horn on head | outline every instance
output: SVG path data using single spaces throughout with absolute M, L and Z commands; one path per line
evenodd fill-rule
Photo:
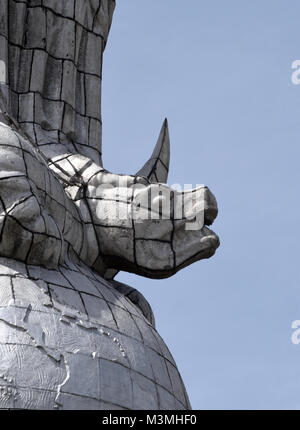
M 168 123 L 167 119 L 165 119 L 156 145 L 151 157 L 150 158 L 143 167 L 135 176 L 143 176 L 148 178 L 151 182 L 156 183 L 154 182 L 167 183 L 170 159 L 170 140 L 169 136 Z M 111 280 L 120 272 L 116 269 L 108 269 L 104 275 L 104 279 Z
M 138 172 L 135 176 L 143 176 L 148 178 L 151 182 L 155 182 L 166 183 L 168 176 L 170 160 L 170 140 L 169 136 L 168 123 L 167 119 L 165 119 L 156 145 L 151 157 L 142 168 Z

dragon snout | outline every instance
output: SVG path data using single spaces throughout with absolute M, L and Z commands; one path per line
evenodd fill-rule
M 212 225 L 218 214 L 218 207 L 216 199 L 214 195 L 209 189 L 209 188 L 205 187 L 204 196 L 204 219 L 205 225 Z
M 202 225 L 211 225 L 214 221 L 218 214 L 218 209 L 217 202 L 215 197 L 208 187 L 204 186 L 201 186 L 194 189 L 187 191 L 183 192 L 184 210 L 184 218 L 190 221 L 196 218 L 197 216 L 198 220 L 202 219 Z

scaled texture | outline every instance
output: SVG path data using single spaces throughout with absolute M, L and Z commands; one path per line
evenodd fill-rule
M 166 186 L 169 167 L 170 149 L 168 125 L 165 120 L 152 156 L 136 175 L 118 175 L 109 172 L 102 167 L 101 122 L 101 91 L 102 57 L 111 24 L 115 2 L 111 0 L 1 0 L 0 5 L 0 362 L 0 409 L 189 409 L 190 405 L 184 386 L 171 354 L 156 330 L 154 316 L 150 305 L 137 290 L 113 280 L 120 269 L 152 278 L 168 277 L 195 261 L 212 256 L 219 245 L 219 239 L 208 227 L 217 215 L 217 202 L 205 185 L 183 193 Z
M 168 349 L 152 325 L 126 295 L 116 289 L 108 282 L 89 269 L 73 256 L 56 270 L 46 269 L 21 263 L 11 259 L 0 258 L 0 408 L 56 409 L 188 409 L 189 404 L 185 389 L 173 359 Z

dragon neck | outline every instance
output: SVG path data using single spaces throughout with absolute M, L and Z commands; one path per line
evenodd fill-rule
M 13 0 L 1 0 L 0 11 L 0 50 L 1 110 L 5 109 L 6 113 L 41 150 L 49 158 L 65 153 L 77 153 L 87 156 L 101 166 L 101 136 L 102 132 L 101 107 L 102 58 L 111 23 L 115 2 L 111 0 L 85 1 L 79 0 L 60 0 L 37 2 L 17 2 Z

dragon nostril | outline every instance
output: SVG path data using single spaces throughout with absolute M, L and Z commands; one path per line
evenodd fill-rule
M 210 225 L 212 225 L 214 221 L 217 216 L 218 212 L 218 209 L 214 207 L 210 207 L 210 208 L 205 209 L 204 220 L 205 218 L 205 224 L 209 226 Z
M 205 224 L 209 225 L 213 224 L 213 223 L 216 218 L 218 214 L 218 207 L 216 199 L 212 192 L 207 188 L 206 187 L 205 195 L 204 200 L 205 198 L 204 213 Z

